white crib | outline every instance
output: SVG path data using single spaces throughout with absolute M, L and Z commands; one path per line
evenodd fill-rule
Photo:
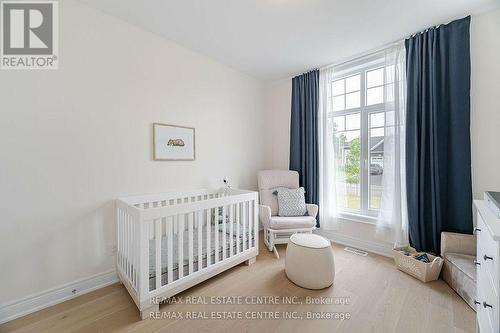
M 159 301 L 172 296 L 219 273 L 243 262 L 251 265 L 258 253 L 258 192 L 232 189 L 225 189 L 219 191 L 199 190 L 120 198 L 117 202 L 117 265 L 118 276 L 125 286 L 139 309 L 143 319 L 158 311 Z

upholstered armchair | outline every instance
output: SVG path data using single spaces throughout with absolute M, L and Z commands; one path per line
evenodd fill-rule
M 299 177 L 298 172 L 286 170 L 266 170 L 258 172 L 258 182 L 260 203 L 259 208 L 259 218 L 264 229 L 264 242 L 270 251 L 274 252 L 277 258 L 280 258 L 275 246 L 277 244 L 287 244 L 291 235 L 295 233 L 311 233 L 316 225 L 316 218 L 318 211 L 318 206 L 314 204 L 306 204 L 307 211 L 307 215 L 288 217 L 278 216 L 278 201 L 276 195 L 272 193 L 279 187 L 283 187 L 291 189 L 295 189 L 299 188 Z
M 441 274 L 444 281 L 453 289 L 475 310 L 474 301 L 476 297 L 476 267 L 474 261 L 476 257 L 476 236 L 474 235 L 445 232 L 441 232 L 441 255 L 444 259 L 443 269 Z

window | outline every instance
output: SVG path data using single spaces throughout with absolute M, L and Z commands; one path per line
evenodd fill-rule
M 394 66 L 384 67 L 382 58 L 370 58 L 364 63 L 357 62 L 355 66 L 345 66 L 337 71 L 331 83 L 332 112 L 329 116 L 334 133 L 334 138 L 337 204 L 340 211 L 345 214 L 353 214 L 371 217 L 378 215 L 382 192 L 382 180 L 384 168 L 384 142 L 386 123 L 386 112 L 389 108 L 393 99 L 393 83 Z
M 333 102 L 333 110 L 338 111 L 347 109 L 358 108 L 360 107 L 360 98 L 361 94 L 360 89 L 360 74 L 337 80 L 332 82 Z

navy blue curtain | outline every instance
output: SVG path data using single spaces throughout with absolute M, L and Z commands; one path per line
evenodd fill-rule
M 315 70 L 293 78 L 292 83 L 291 117 L 290 138 L 290 170 L 294 170 L 298 171 L 300 178 L 300 183 L 305 189 L 305 197 L 307 203 L 318 204 L 319 200 L 318 195 L 319 191 L 318 186 L 319 171 L 318 160 L 318 110 L 319 88 L 319 70 Z M 319 217 L 316 224 L 319 228 Z
M 407 194 L 410 242 L 419 251 L 440 252 L 440 233 L 444 231 L 472 233 L 471 145 L 470 140 L 470 16 L 412 36 L 405 41 L 407 59 L 407 118 L 406 141 Z

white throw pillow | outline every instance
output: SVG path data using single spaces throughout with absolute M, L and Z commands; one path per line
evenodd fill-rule
M 281 187 L 276 189 L 276 193 L 278 201 L 278 215 L 283 217 L 304 216 L 307 212 L 305 200 L 305 191 L 303 187 L 295 189 L 290 189 Z

